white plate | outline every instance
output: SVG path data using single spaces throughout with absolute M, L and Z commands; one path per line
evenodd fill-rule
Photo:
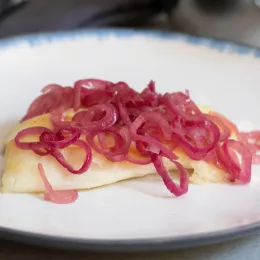
M 129 83 L 137 89 L 143 88 L 151 78 L 156 80 L 157 88 L 162 92 L 189 89 L 192 97 L 198 103 L 207 104 L 231 118 L 243 127 L 255 127 L 260 124 L 260 75 L 259 51 L 228 43 L 182 35 L 153 32 L 147 32 L 99 30 L 37 35 L 22 37 L 7 40 L 0 42 L 0 111 L 1 133 L 7 131 L 10 124 L 21 118 L 29 104 L 43 86 L 52 82 L 70 85 L 79 78 L 94 77 L 115 81 L 123 80 Z M 255 166 L 251 184 L 246 186 L 216 185 L 195 186 L 191 185 L 188 193 L 178 199 L 170 195 L 158 177 L 152 177 L 124 182 L 80 193 L 79 201 L 70 205 L 57 205 L 49 203 L 31 195 L 0 195 L 0 235 L 10 239 L 53 246 L 61 246 L 94 250 L 149 250 L 183 247 L 226 240 L 256 231 L 260 225 L 260 171 Z

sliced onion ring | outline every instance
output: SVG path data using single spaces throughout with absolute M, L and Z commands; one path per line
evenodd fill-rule
M 79 130 L 79 129 L 69 127 L 67 128 L 62 128 L 57 131 L 57 133 L 53 134 L 49 132 L 45 132 L 41 134 L 40 139 L 40 141 L 47 144 L 51 147 L 57 149 L 63 149 L 74 143 L 75 143 L 76 140 L 78 140 L 81 134 Z
M 131 125 L 130 128 L 130 134 L 133 139 L 139 141 L 149 144 L 152 146 L 156 147 L 168 158 L 172 160 L 175 160 L 179 158 L 169 149 L 160 142 L 154 138 L 147 135 L 145 136 L 137 134 L 138 129 L 139 129 L 146 120 L 146 115 L 141 114 Z
M 170 192 L 176 196 L 180 196 L 186 193 L 187 193 L 188 189 L 189 176 L 188 172 L 181 164 L 176 161 L 172 161 L 178 169 L 179 170 L 180 178 L 180 185 L 178 186 L 173 180 L 170 174 L 167 170 L 163 164 L 161 157 L 159 155 L 151 153 L 151 158 L 154 165 L 158 173 L 161 177 L 165 185 Z
M 223 121 L 218 115 L 212 114 L 208 114 L 210 115 L 204 115 L 206 118 L 212 121 L 217 125 L 220 130 L 220 136 L 219 141 L 221 142 L 226 140 L 229 139 L 230 135 L 231 135 L 231 131 L 229 127 Z
M 44 132 L 52 133 L 53 132 L 49 129 L 44 127 L 31 127 L 22 130 L 17 134 L 14 140 L 17 147 L 24 150 L 34 150 L 45 149 L 49 149 L 53 148 L 48 144 L 43 142 L 38 141 L 36 142 L 22 142 L 21 139 L 29 135 L 39 135 L 39 136 Z
M 60 164 L 70 172 L 74 174 L 81 174 L 87 171 L 90 166 L 92 159 L 92 153 L 91 149 L 87 143 L 85 141 L 81 140 L 78 140 L 72 144 L 83 149 L 85 153 L 85 157 L 82 165 L 78 170 L 74 169 L 66 160 L 61 152 L 57 150 L 54 150 L 51 154 Z
M 77 113 L 72 120 L 77 123 L 77 127 L 78 125 L 82 131 L 86 132 L 90 131 L 105 130 L 114 125 L 118 119 L 118 113 L 115 107 L 111 104 L 99 104 L 89 108 L 87 111 L 83 112 L 85 113 L 81 112 L 81 117 L 77 117 Z M 101 113 L 102 112 L 106 113 L 104 117 L 97 121 L 89 121 L 90 118 L 94 118 L 97 113 Z
M 86 135 L 86 139 L 89 144 L 91 147 L 93 149 L 98 153 L 103 155 L 108 159 L 114 162 L 122 161 L 125 160 L 125 155 L 128 154 L 128 151 L 131 144 L 131 140 L 129 132 L 127 128 L 123 127 L 119 132 L 113 132 L 115 131 L 108 130 L 101 132 L 90 132 L 90 133 Z M 102 136 L 107 134 L 111 134 L 110 135 L 114 140 L 114 146 L 109 148 L 106 144 L 106 136 Z M 96 136 L 99 136 L 98 141 L 99 139 L 100 147 L 96 144 L 94 140 Z M 104 138 L 105 140 L 102 139 Z
M 224 165 L 226 171 L 229 175 L 229 181 L 234 182 L 238 180 L 243 183 L 246 183 L 250 182 L 251 178 L 252 155 L 247 147 L 240 142 L 239 141 L 231 140 L 227 140 L 227 141 L 220 145 L 216 148 L 217 157 L 219 161 L 222 165 Z
M 41 163 L 38 163 L 38 170 L 45 187 L 44 198 L 45 200 L 50 201 L 57 204 L 67 204 L 72 203 L 76 201 L 78 197 L 78 192 L 75 190 L 69 190 L 55 191 L 50 184 L 46 176 L 45 171 Z

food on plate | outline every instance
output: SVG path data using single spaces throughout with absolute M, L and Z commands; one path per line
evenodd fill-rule
M 124 82 L 115 83 L 96 79 L 78 80 L 73 87 L 65 87 L 55 84 L 48 85 L 42 90 L 42 94 L 33 101 L 26 114 L 18 125 L 8 133 L 5 139 L 5 163 L 2 181 L 2 192 L 44 192 L 44 198 L 55 203 L 69 203 L 75 201 L 78 197 L 77 190 L 93 188 L 110 184 L 123 180 L 144 176 L 150 174 L 159 174 L 168 190 L 176 196 L 181 196 L 188 191 L 189 182 L 201 184 L 213 182 L 218 183 L 228 182 L 249 183 L 251 179 L 251 164 L 260 162 L 258 154 L 260 136 L 259 132 L 245 133 L 240 133 L 235 125 L 226 118 L 209 107 L 196 105 L 190 96 L 188 91 L 160 94 L 155 91 L 155 84 L 152 80 L 142 92 L 137 92 Z M 179 176 L 179 182 L 175 181 L 170 172 L 177 169 Z

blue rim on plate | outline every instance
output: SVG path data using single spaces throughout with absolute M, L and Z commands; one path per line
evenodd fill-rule
M 260 59 L 260 49 L 255 48 L 227 41 L 205 37 L 201 37 L 193 36 L 188 34 L 176 33 L 164 31 L 156 30 L 145 30 L 123 29 L 84 29 L 82 30 L 66 31 L 62 31 L 51 33 L 28 34 L 21 36 L 16 36 L 8 38 L 0 39 L 0 51 L 4 51 L 5 49 L 14 48 L 21 44 L 26 44 L 32 47 L 36 47 L 42 44 L 50 43 L 63 40 L 70 39 L 78 39 L 88 37 L 96 37 L 101 40 L 110 36 L 114 36 L 118 38 L 130 38 L 136 36 L 142 36 L 172 41 L 181 41 L 191 45 L 198 45 L 213 49 L 222 52 L 226 52 L 238 54 L 243 55 L 252 55 Z
M 0 227 L 0 237 L 9 240 L 48 247 L 93 251 L 120 252 L 126 251 L 130 252 L 145 251 L 158 251 L 200 246 L 222 242 L 235 239 L 254 234 L 260 233 L 260 221 L 250 225 L 209 233 L 203 233 L 198 235 L 186 236 L 182 236 L 178 238 L 162 238 L 118 240 L 81 239 L 75 238 L 68 238 L 21 231 L 4 227 Z M 192 36 L 183 34 L 152 30 L 142 31 L 144 30 L 110 29 L 102 29 L 98 30 L 83 30 L 36 34 L 15 37 L 4 39 L 0 41 L 0 52 L 11 48 L 15 48 L 21 44 L 26 44 L 33 48 L 43 44 L 70 39 L 78 39 L 88 37 L 97 37 L 102 40 L 107 37 L 112 36 L 123 38 L 130 38 L 136 36 L 142 36 L 172 41 L 181 41 L 191 45 L 198 45 L 214 49 L 221 52 L 227 52 L 242 55 L 251 55 L 260 58 L 260 50 L 233 43 L 209 38 Z

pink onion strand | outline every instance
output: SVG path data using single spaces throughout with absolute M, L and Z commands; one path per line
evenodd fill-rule
M 74 190 L 69 190 L 55 191 L 50 184 L 46 176 L 45 171 L 41 163 L 38 163 L 38 170 L 42 180 L 44 184 L 45 189 L 44 196 L 44 200 L 50 201 L 57 204 L 67 204 L 72 203 L 76 201 L 78 197 L 78 192 Z

